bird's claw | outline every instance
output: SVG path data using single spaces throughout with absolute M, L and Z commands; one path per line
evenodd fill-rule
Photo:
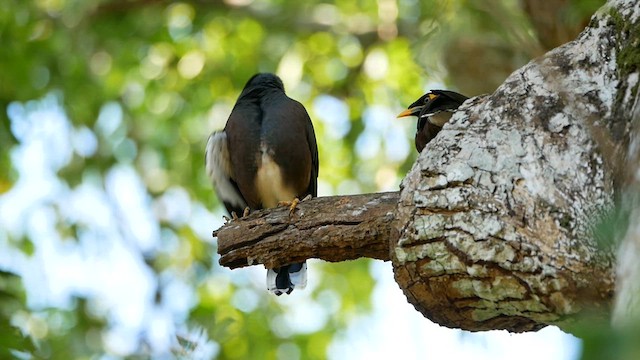
M 297 206 L 300 201 L 298 198 L 296 198 L 292 200 L 294 201 L 282 201 L 278 202 L 278 206 L 285 206 L 289 207 L 289 216 L 292 216 Z
M 238 217 L 235 211 L 232 211 L 231 213 L 231 217 L 226 217 L 228 216 L 223 215 L 223 219 L 225 220 L 225 224 L 236 220 L 238 219 Z
M 296 208 L 300 201 L 298 198 L 296 198 L 292 201 L 291 202 L 289 210 L 289 216 L 292 216 Z
M 291 201 L 282 201 L 278 202 L 278 206 L 288 206 L 289 208 L 289 216 L 293 215 L 297 207 L 297 206 L 300 202 L 308 200 L 312 198 L 312 196 L 313 195 L 309 194 L 306 196 L 301 200 L 297 197 L 295 198 Z
M 239 219 L 240 218 L 235 211 L 232 211 L 231 213 L 231 217 L 226 217 L 228 216 L 223 215 L 223 219 L 225 220 L 225 224 Z M 245 217 L 249 215 L 250 211 L 249 207 L 246 207 L 243 212 L 242 217 Z

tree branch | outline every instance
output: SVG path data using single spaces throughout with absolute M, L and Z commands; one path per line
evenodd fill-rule
M 393 216 L 399 197 L 397 192 L 363 195 L 323 197 L 311 199 L 299 203 L 294 213 L 290 216 L 288 207 L 282 207 L 257 211 L 246 217 L 232 221 L 213 233 L 218 237 L 218 251 L 221 256 L 220 264 L 227 267 L 235 268 L 258 264 L 264 264 L 268 269 L 312 258 L 317 258 L 332 262 L 351 260 L 363 257 L 378 259 L 386 261 L 390 260 L 389 249 L 389 240 L 397 236 L 393 223 Z

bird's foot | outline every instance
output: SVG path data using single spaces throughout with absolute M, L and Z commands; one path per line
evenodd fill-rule
M 231 217 L 226 217 L 228 216 L 223 215 L 223 219 L 225 220 L 225 224 L 239 219 L 240 218 L 235 211 L 232 211 L 231 213 Z M 250 212 L 250 208 L 248 207 L 246 207 L 243 212 L 242 217 L 244 217 L 248 216 Z
M 288 206 L 289 208 L 289 216 L 292 216 L 296 208 L 300 201 L 298 198 L 295 198 L 291 201 L 282 201 L 278 202 L 278 206 Z
M 289 213 L 290 216 L 292 216 L 296 209 L 298 204 L 303 201 L 311 200 L 312 196 L 313 195 L 309 194 L 308 194 L 301 200 L 297 197 L 295 198 L 291 201 L 282 201 L 278 202 L 278 206 L 287 206 L 290 208 Z
M 223 215 L 223 219 L 225 220 L 225 224 L 236 220 L 239 218 L 236 213 L 237 212 L 233 211 L 231 213 L 231 217 L 226 217 L 228 216 Z

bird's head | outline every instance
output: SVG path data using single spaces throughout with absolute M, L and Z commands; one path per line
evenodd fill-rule
M 423 95 L 417 100 L 409 106 L 407 110 L 405 110 L 396 116 L 399 118 L 410 116 L 420 116 L 421 112 L 431 104 L 439 95 L 433 92 L 430 92 Z
M 414 116 L 418 117 L 416 137 L 415 138 L 416 149 L 420 152 L 428 142 L 432 140 L 449 120 L 458 107 L 468 98 L 461 94 L 452 91 L 442 90 L 432 90 L 422 96 L 408 107 L 408 109 L 397 115 L 398 118 L 410 116 Z
M 428 117 L 443 111 L 453 112 L 469 98 L 456 92 L 445 90 L 432 90 L 422 96 L 408 107 L 408 109 L 397 115 L 398 118 L 410 116 L 416 116 L 421 118 Z
M 257 87 L 274 87 L 279 89 L 284 90 L 284 86 L 282 80 L 276 75 L 272 73 L 257 73 L 251 77 L 245 85 L 244 89 L 249 89 Z

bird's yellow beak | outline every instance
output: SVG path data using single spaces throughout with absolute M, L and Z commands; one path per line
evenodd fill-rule
M 422 108 L 422 106 L 418 106 L 416 107 L 410 108 L 404 111 L 397 115 L 397 118 L 400 118 L 410 116 L 417 116 Z

